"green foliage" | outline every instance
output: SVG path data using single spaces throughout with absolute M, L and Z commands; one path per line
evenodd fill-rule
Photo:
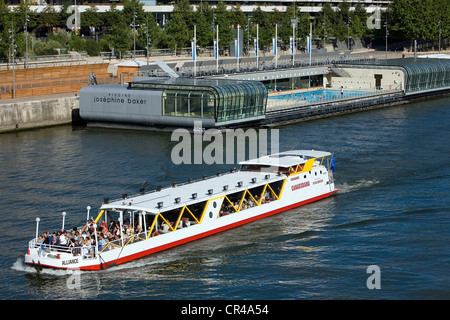
M 58 53 L 55 48 L 60 48 L 60 43 L 55 40 L 44 41 L 36 41 L 34 44 L 34 53 L 37 55 L 54 55 L 58 54 Z
M 189 41 L 193 39 L 193 25 L 191 24 L 192 20 L 192 7 L 186 6 L 187 0 L 179 0 L 174 6 L 174 10 L 168 23 L 165 30 L 170 38 L 170 48 L 180 48 L 189 46 Z
M 94 26 L 97 30 L 102 25 L 102 21 L 99 14 L 97 14 L 98 9 L 95 6 L 91 5 L 86 11 L 81 13 L 80 15 L 81 21 L 81 26 L 84 27 L 89 27 Z
M 222 0 L 219 1 L 216 7 L 215 14 L 216 17 L 215 24 L 218 25 L 219 31 L 219 46 L 222 48 L 229 45 L 233 38 L 234 34 L 230 21 L 229 13 L 227 10 L 225 5 Z
M 448 38 L 450 35 L 450 0 L 396 0 L 389 4 L 389 9 L 387 13 L 388 17 L 388 24 L 390 28 L 392 36 L 397 39 L 410 39 L 412 44 L 413 39 L 432 40 L 437 40 L 439 37 L 439 22 L 441 27 L 441 38 Z
M 379 36 L 384 37 L 385 30 L 384 23 L 387 17 L 390 37 L 397 40 L 412 39 L 432 40 L 436 43 L 441 29 L 441 39 L 450 38 L 450 0 L 393 0 L 389 5 L 387 12 L 382 12 L 381 29 L 368 29 L 367 24 L 368 15 L 363 5 L 355 1 L 340 1 L 336 10 L 326 1 L 321 10 L 312 20 L 308 13 L 301 12 L 299 4 L 292 3 L 285 12 L 274 11 L 265 13 L 259 6 L 254 10 L 250 19 L 241 11 L 240 5 L 233 5 L 227 11 L 227 5 L 221 0 L 213 7 L 205 1 L 198 5 L 194 11 L 188 0 L 176 0 L 173 13 L 169 14 L 165 26 L 159 26 L 151 13 L 144 12 L 142 3 L 138 0 L 123 0 L 123 10 L 118 10 L 115 2 L 111 2 L 109 9 L 101 14 L 93 5 L 81 14 L 81 25 L 84 38 L 66 29 L 67 18 L 73 13 L 68 13 L 66 8 L 74 2 L 65 0 L 58 13 L 53 6 L 47 5 L 38 16 L 28 0 L 21 1 L 12 9 L 6 5 L 4 0 L 0 0 L 0 58 L 7 58 L 11 51 L 11 42 L 9 30 L 13 28 L 17 47 L 16 56 L 25 55 L 25 20 L 27 16 L 28 31 L 40 38 L 47 33 L 47 41 L 42 42 L 34 39 L 34 54 L 54 54 L 57 48 L 85 51 L 90 55 L 95 55 L 104 50 L 113 49 L 121 54 L 133 48 L 133 22 L 136 29 L 136 47 L 144 50 L 147 46 L 147 34 L 151 48 L 188 48 L 194 36 L 194 26 L 196 26 L 197 45 L 201 47 L 211 46 L 218 27 L 220 48 L 227 48 L 234 38 L 237 25 L 244 31 L 244 43 L 253 44 L 253 40 L 256 36 L 256 25 L 259 25 L 259 43 L 261 48 L 270 47 L 275 33 L 275 25 L 278 25 L 278 39 L 281 44 L 287 46 L 293 31 L 290 18 L 296 17 L 298 21 L 295 35 L 300 44 L 305 44 L 311 21 L 313 25 L 313 37 L 326 44 L 333 38 L 340 40 L 346 40 L 348 36 L 354 39 Z M 95 40 L 89 37 L 88 28 L 94 26 L 97 32 Z M 57 27 L 56 34 L 49 33 Z M 351 4 L 356 9 L 350 10 Z
M 124 21 L 120 21 L 120 22 L 116 24 L 110 29 L 110 33 L 105 36 L 104 39 L 107 42 L 110 49 L 114 48 L 115 52 L 122 54 L 130 50 L 133 44 L 133 38 L 132 29 L 128 27 Z

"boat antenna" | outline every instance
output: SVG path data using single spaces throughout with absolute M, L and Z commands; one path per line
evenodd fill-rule
M 297 146 L 299 142 L 297 141 L 295 145 L 292 147 L 290 151 L 294 150 Z

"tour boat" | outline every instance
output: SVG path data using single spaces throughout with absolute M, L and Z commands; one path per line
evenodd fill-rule
M 37 218 L 36 237 L 29 242 L 28 250 L 25 256 L 25 263 L 32 265 L 39 271 L 44 267 L 63 269 L 101 270 L 133 260 L 266 217 L 315 201 L 328 197 L 336 193 L 333 176 L 334 168 L 334 155 L 328 152 L 309 150 L 295 150 L 264 156 L 253 160 L 241 161 L 239 169 L 232 169 L 227 173 L 218 173 L 214 176 L 180 184 L 174 183 L 169 187 L 147 192 L 142 188 L 139 195 L 132 196 L 123 194 L 121 199 L 110 201 L 106 197 L 97 216 L 89 219 L 90 206 L 87 213 L 89 221 L 83 227 L 67 230 L 67 234 L 63 234 L 63 239 L 85 239 L 69 246 L 45 242 L 39 234 L 39 218 Z

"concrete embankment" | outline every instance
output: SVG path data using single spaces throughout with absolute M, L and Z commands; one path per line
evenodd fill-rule
M 28 129 L 65 124 L 69 124 L 77 119 L 79 107 L 79 96 L 73 94 L 64 94 L 58 95 L 23 98 L 12 100 L 12 99 L 0 101 L 0 132 L 4 132 Z

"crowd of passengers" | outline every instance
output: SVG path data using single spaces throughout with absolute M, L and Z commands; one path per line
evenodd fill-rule
M 98 228 L 94 228 L 95 223 L 92 217 L 88 222 L 79 229 L 75 227 L 71 230 L 66 230 L 56 231 L 50 234 L 48 231 L 39 236 L 37 243 L 41 250 L 50 250 L 64 252 L 71 252 L 75 255 L 82 255 L 86 257 L 94 257 L 95 253 L 96 240 L 95 233 L 97 233 L 98 247 L 98 253 L 104 249 L 111 250 L 116 247 L 112 245 L 107 245 L 114 240 L 116 244 L 120 245 L 118 240 L 125 239 L 130 242 L 136 239 L 131 237 L 136 234 L 145 239 L 145 235 L 138 235 L 143 232 L 142 228 L 139 224 L 134 228 L 128 219 L 123 223 L 121 232 L 120 223 L 111 221 L 108 225 L 104 219 Z
M 260 196 L 256 195 L 254 197 L 254 201 L 252 197 L 249 197 L 249 199 L 244 199 L 241 206 L 240 210 L 243 210 L 251 208 L 257 205 L 257 203 L 262 202 L 259 204 L 262 204 L 270 202 L 274 200 L 273 196 L 270 192 L 266 191 L 264 195 L 264 198 L 263 196 L 260 202 L 259 197 Z M 224 204 L 221 209 L 220 216 L 224 216 L 235 212 L 239 207 L 239 202 L 234 202 L 232 206 L 229 202 L 225 204 L 225 201 Z

